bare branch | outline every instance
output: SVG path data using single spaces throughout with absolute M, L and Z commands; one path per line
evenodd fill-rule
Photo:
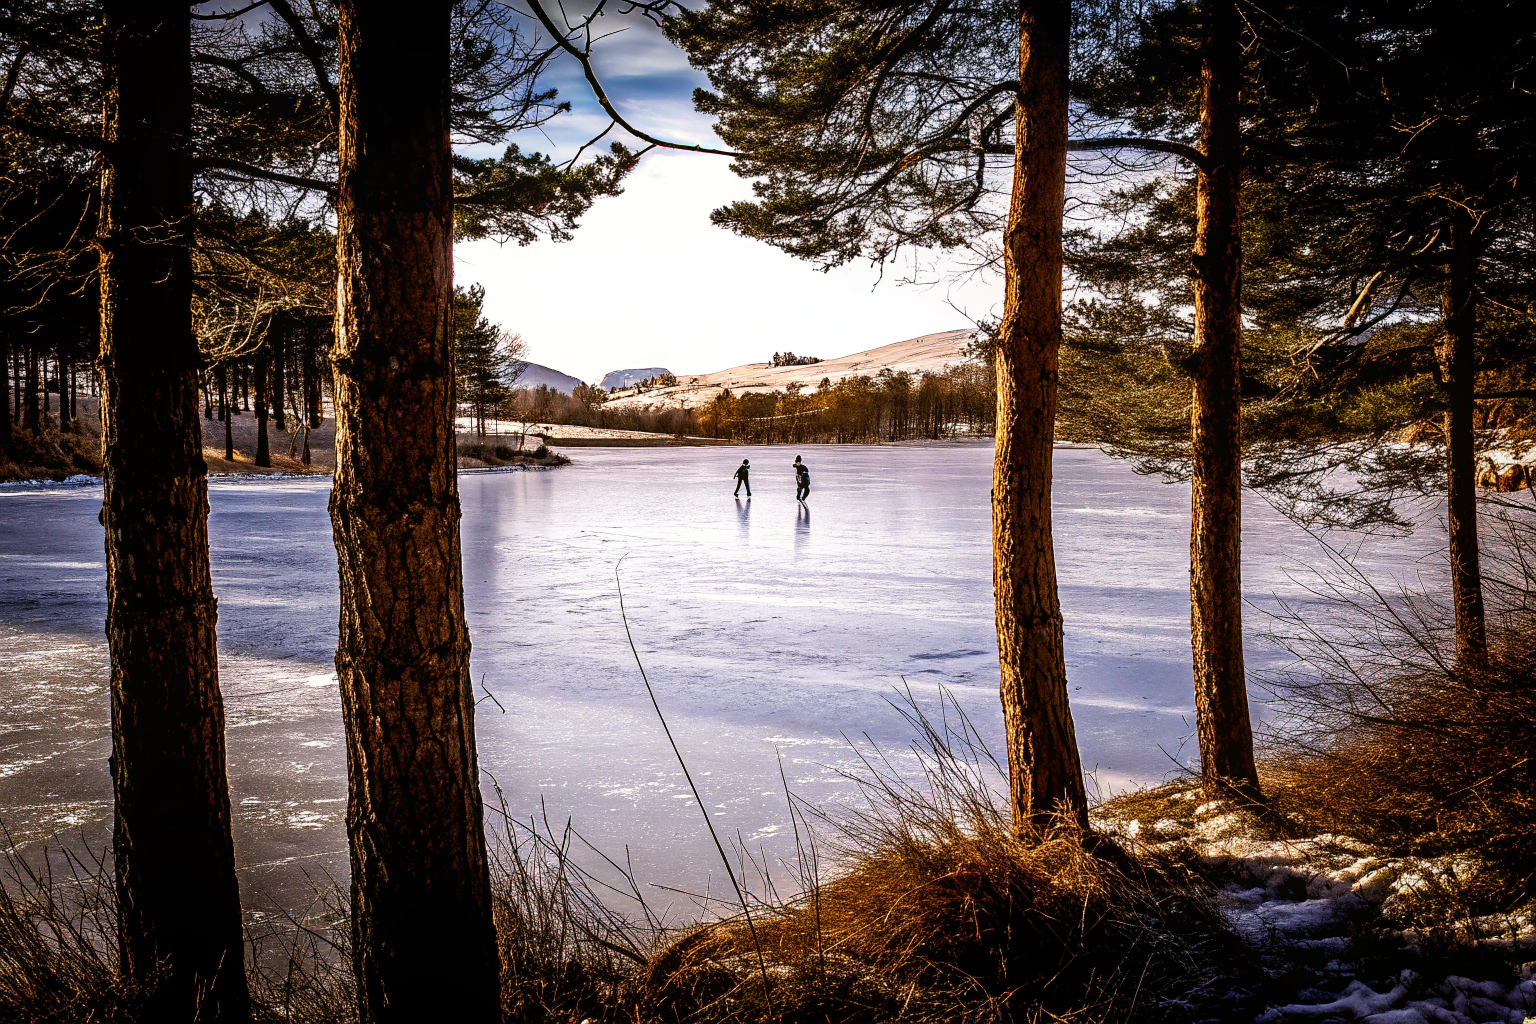
M 240 161 L 218 157 L 204 156 L 193 160 L 193 171 L 215 169 L 230 171 L 247 177 L 321 192 L 331 196 L 336 195 L 337 185 L 333 182 L 273 171 Z
M 308 31 L 302 20 L 293 9 L 288 0 L 269 0 L 273 9 L 289 27 L 301 51 L 311 64 L 317 84 L 326 98 L 332 115 L 333 123 L 338 123 L 339 113 L 339 98 L 336 88 L 329 78 L 324 52 Z
M 742 153 L 694 144 L 677 143 L 658 138 L 637 128 L 620 114 L 609 98 L 592 65 L 589 52 L 571 43 L 565 32 L 560 29 L 549 15 L 539 0 L 528 0 L 530 6 L 543 26 L 555 39 L 559 47 L 578 61 L 595 97 L 605 112 L 619 125 L 635 137 L 656 147 L 731 157 L 744 157 Z
M 233 12 L 219 12 L 208 14 L 191 13 L 192 20 L 204 21 L 231 20 L 262 6 L 266 4 L 268 0 L 257 0 Z
M 1186 144 L 1172 141 L 1134 137 L 1105 137 L 1100 138 L 1069 140 L 1066 150 L 1073 152 L 1098 151 L 1112 149 L 1131 149 L 1172 154 L 1186 160 L 1202 171 L 1209 171 L 1209 162 L 1206 156 L 1197 149 Z

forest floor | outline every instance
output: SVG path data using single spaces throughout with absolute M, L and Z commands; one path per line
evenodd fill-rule
M 1212 995 L 1232 1006 L 1230 1019 L 1282 1024 L 1370 1021 L 1374 1024 L 1518 1024 L 1536 1016 L 1536 929 L 1527 915 L 1469 914 L 1428 924 L 1421 910 L 1426 894 L 1470 872 L 1466 857 L 1401 857 L 1346 836 L 1277 837 L 1265 823 L 1220 801 L 1208 801 L 1187 781 L 1107 801 L 1095 814 L 1095 826 L 1129 845 L 1163 855 L 1194 855 L 1201 875 L 1215 887 L 1222 914 L 1252 955 L 1250 984 Z

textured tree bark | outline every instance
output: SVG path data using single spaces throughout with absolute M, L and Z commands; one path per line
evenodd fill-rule
M 271 467 L 270 457 L 268 429 L 268 413 L 270 402 L 268 397 L 270 362 L 268 347 L 264 343 L 257 352 L 254 363 L 255 412 L 257 423 L 257 440 L 254 464 L 259 467 Z
M 997 345 L 997 428 L 992 504 L 996 614 L 1013 817 L 1019 831 L 1049 827 L 1058 813 L 1087 827 L 1087 804 L 1066 683 L 1062 620 L 1056 584 L 1051 513 L 1052 461 L 1061 332 L 1062 225 L 1065 187 L 1070 9 L 1068 0 L 1024 0 L 1020 28 L 1020 76 L 1022 96 L 1017 106 L 1017 140 L 1011 204 L 1005 235 L 1005 307 Z
M 1474 424 L 1477 313 L 1475 284 L 1482 240 L 1478 237 L 1470 214 L 1459 208 L 1452 213 L 1451 233 L 1450 286 L 1443 299 L 1444 330 L 1438 355 L 1449 401 L 1443 420 L 1448 451 L 1448 501 L 1449 553 L 1455 621 L 1456 658 L 1459 666 L 1474 667 L 1487 663 L 1485 611 L 1481 583 L 1475 481 L 1475 447 Z
M 1240 380 L 1242 247 L 1241 240 L 1239 91 L 1241 74 L 1237 11 L 1231 0 L 1207 0 L 1203 6 L 1206 28 L 1203 57 L 1200 147 L 1209 160 L 1197 179 L 1197 221 L 1194 255 L 1195 346 L 1191 362 L 1194 377 L 1191 425 L 1192 467 L 1191 580 L 1193 668 L 1202 776 L 1209 790 L 1236 790 L 1252 798 L 1258 795 L 1243 650 L 1241 570 L 1241 391 Z
M 150 1003 L 146 1021 L 244 1021 L 248 1009 L 241 913 L 235 874 L 215 638 L 216 605 L 209 573 L 206 478 L 197 408 L 198 352 L 191 325 L 192 189 L 187 143 L 191 114 L 190 28 L 184 3 L 108 0 L 103 11 L 106 155 L 100 228 L 101 356 L 105 476 L 103 503 L 107 564 L 107 631 L 111 662 L 115 820 L 114 843 L 122 964 L 128 979 L 146 988 Z
M 347 736 L 354 951 L 362 1021 L 499 1021 L 498 959 L 491 907 L 469 674 L 470 639 L 464 617 L 453 423 L 452 274 L 452 205 L 449 130 L 449 1 L 432 0 L 404 9 L 344 0 L 339 9 L 341 127 L 338 207 L 338 303 L 333 360 L 336 392 L 337 456 L 331 511 L 341 584 L 340 636 L 337 657 Z

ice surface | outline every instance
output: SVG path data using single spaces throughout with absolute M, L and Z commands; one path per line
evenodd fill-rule
M 697 811 L 641 685 L 619 615 L 614 569 L 619 568 L 634 640 L 719 829 L 778 855 L 789 850 L 778 758 L 797 794 L 828 805 L 855 795 L 835 770 L 853 765 L 845 737 L 866 737 L 898 753 L 910 736 L 886 703 L 904 679 L 924 696 L 948 685 L 990 741 L 1000 737 L 990 565 L 989 444 L 578 450 L 573 465 L 553 472 L 461 475 L 462 539 L 478 707 L 477 730 L 489 801 L 494 777 L 514 815 L 546 812 L 558 827 L 569 816 L 593 843 L 619 853 L 628 845 L 644 878 L 698 890 L 722 882 Z M 305 873 L 345 876 L 345 763 L 332 663 L 337 615 L 335 560 L 326 508 L 330 480 L 212 481 L 210 526 L 238 853 L 247 890 L 285 897 Z M 1072 700 L 1084 763 L 1106 790 L 1159 781 L 1193 747 L 1188 588 L 1188 489 L 1141 476 L 1094 450 L 1059 449 L 1055 485 L 1056 541 Z M 110 833 L 109 733 L 99 486 L 0 491 L 0 802 L 6 826 L 25 841 L 68 827 L 100 842 Z M 1317 562 L 1315 542 L 1256 499 L 1245 506 L 1244 576 L 1253 636 L 1278 595 L 1303 606 L 1312 597 L 1287 575 L 1301 562 Z M 1412 576 L 1442 539 L 1430 528 L 1410 538 L 1368 542 L 1360 558 L 1371 571 Z M 810 463 L 813 487 L 808 510 L 793 502 L 793 455 Z M 732 472 L 743 456 L 752 458 L 754 499 L 732 499 Z M 1278 664 L 1281 653 L 1251 639 L 1250 668 Z

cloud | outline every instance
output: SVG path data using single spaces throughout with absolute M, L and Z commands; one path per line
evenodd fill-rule
M 727 158 L 654 150 L 633 174 L 623 195 L 598 201 L 571 242 L 500 247 L 489 241 L 458 246 L 458 281 L 485 284 L 487 315 L 529 342 L 531 359 L 593 382 L 614 368 L 663 365 L 679 373 L 700 373 L 767 359 L 778 349 L 830 357 L 970 324 L 948 304 L 951 299 L 974 316 L 994 311 L 1001 292 L 991 281 L 924 288 L 897 285 L 902 269 L 847 266 L 826 274 L 765 244 L 738 237 L 709 223 L 709 211 L 735 199 L 750 198 L 750 183 L 731 173 Z M 613 101 L 631 122 L 654 134 L 685 142 L 719 144 L 707 119 L 692 109 L 691 94 L 706 81 L 656 29 L 639 19 L 626 19 L 629 29 L 597 43 L 594 62 Z M 573 59 L 561 57 L 545 77 L 574 108 L 539 132 L 514 139 L 523 147 L 566 156 L 609 124 Z M 943 257 L 928 256 L 943 271 Z

